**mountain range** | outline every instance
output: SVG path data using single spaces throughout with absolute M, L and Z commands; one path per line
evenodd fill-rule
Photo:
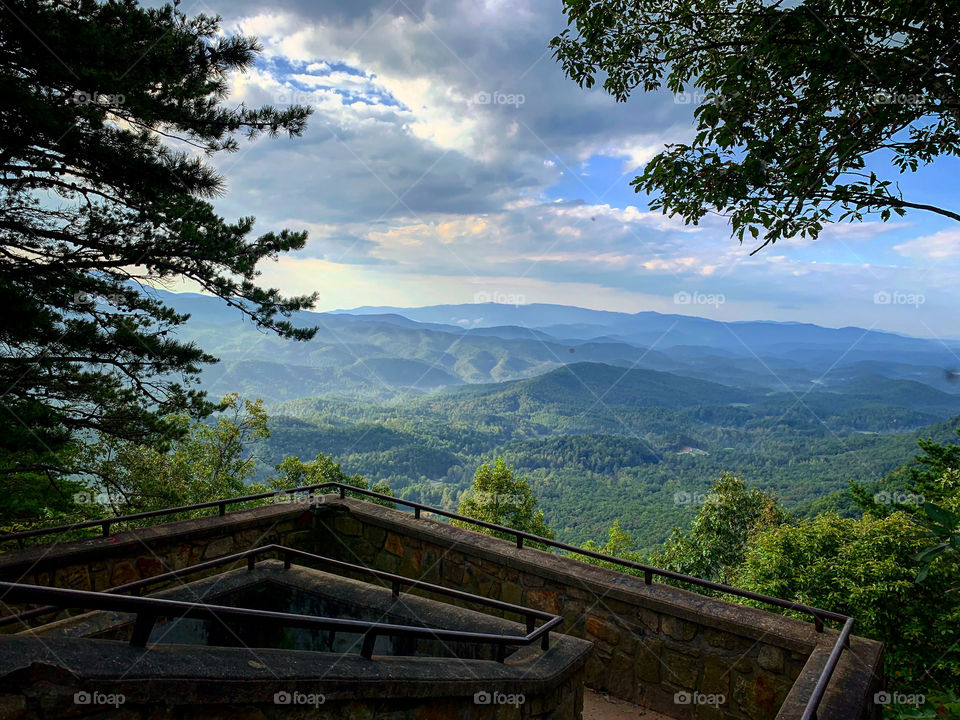
M 947 441 L 960 418 L 960 388 L 953 381 L 960 345 L 860 328 L 827 328 L 809 324 L 766 322 L 723 323 L 698 317 L 647 312 L 628 314 L 552 305 L 471 304 L 417 308 L 368 307 L 325 313 L 297 313 L 294 323 L 319 328 L 310 342 L 286 341 L 259 330 L 219 300 L 192 294 L 164 294 L 162 300 L 192 317 L 179 333 L 222 360 L 202 373 L 203 385 L 214 396 L 231 392 L 265 400 L 271 416 L 271 436 L 256 446 L 259 479 L 290 454 L 309 460 L 321 452 L 342 461 L 345 470 L 388 482 L 401 496 L 454 508 L 482 460 L 502 455 L 530 481 L 558 537 L 573 542 L 602 538 L 614 518 L 642 545 L 650 548 L 695 511 L 676 497 L 698 497 L 721 472 L 739 472 L 749 483 L 776 493 L 789 508 L 800 513 L 846 487 L 849 480 L 872 483 L 913 457 L 918 436 Z
M 206 372 L 207 385 L 217 390 L 242 389 L 273 402 L 330 392 L 369 393 L 381 397 L 475 383 L 501 382 L 535 376 L 570 363 L 595 362 L 622 367 L 663 371 L 733 386 L 773 390 L 807 391 L 813 388 L 836 388 L 853 381 L 882 384 L 886 380 L 913 380 L 948 393 L 958 391 L 950 372 L 960 365 L 960 342 L 948 343 L 859 328 L 832 329 L 808 324 L 749 321 L 728 324 L 698 317 L 647 312 L 629 314 L 553 305 L 506 306 L 492 303 L 409 308 L 366 307 L 327 313 L 301 312 L 293 318 L 297 325 L 318 327 L 316 338 L 306 343 L 286 342 L 246 324 L 238 312 L 212 297 L 158 292 L 164 300 L 192 317 L 180 335 L 197 341 L 223 361 Z

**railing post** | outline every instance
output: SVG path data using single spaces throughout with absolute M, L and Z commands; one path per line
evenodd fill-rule
M 131 637 L 130 644 L 135 647 L 141 648 L 145 648 L 152 630 L 156 621 L 156 616 L 151 613 L 145 612 L 141 612 L 137 614 Z
M 516 545 L 517 549 L 522 549 L 523 547 L 523 536 L 517 533 L 516 538 Z
M 644 583 L 647 585 L 651 585 L 652 583 L 653 574 L 651 570 L 644 570 Z
M 535 625 L 535 618 L 531 615 L 526 616 L 526 626 L 528 634 L 533 632 Z
M 285 551 L 283 555 L 284 557 L 284 569 L 288 571 L 291 567 L 291 555 L 289 551 Z
M 101 523 L 102 529 L 102 533 L 103 537 L 108 537 L 110 533 L 110 529 L 111 523 L 110 521 L 106 521 Z
M 247 556 L 247 568 L 248 572 L 253 571 L 255 567 L 256 559 L 255 555 L 252 554 Z
M 341 484 L 339 487 L 339 495 L 340 499 L 344 499 L 345 497 L 345 489 Z
M 221 516 L 225 516 L 226 510 L 226 504 L 225 502 L 221 502 L 218 506 L 219 510 L 219 515 Z
M 392 580 L 392 594 L 395 599 L 398 599 L 400 594 L 400 582 L 397 580 Z
M 415 520 L 416 519 L 420 519 L 421 515 L 421 509 L 418 505 L 414 509 Z
M 822 618 L 818 615 L 814 613 L 814 620 L 815 628 L 816 632 L 820 632 L 820 633 L 824 632 L 824 622 Z
M 550 631 L 548 629 L 543 635 L 541 639 L 541 650 L 545 651 L 549 650 L 550 645 L 549 640 L 549 635 Z
M 506 645 L 502 643 L 498 643 L 496 647 L 496 661 L 500 663 L 504 663 L 506 655 Z
M 361 656 L 367 660 L 371 660 L 376 639 L 376 634 L 372 629 L 363 636 L 363 639 L 361 649 Z

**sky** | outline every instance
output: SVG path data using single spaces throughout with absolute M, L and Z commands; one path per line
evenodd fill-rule
M 816 242 L 788 239 L 749 258 L 753 245 L 739 245 L 723 219 L 711 217 L 696 228 L 649 210 L 646 196 L 635 194 L 628 183 L 665 144 L 692 137 L 694 105 L 666 92 L 639 94 L 620 104 L 598 89 L 584 90 L 564 76 L 547 45 L 566 24 L 557 0 L 293 0 L 270 4 L 248 0 L 186 0 L 184 11 L 221 13 L 224 31 L 258 36 L 264 50 L 252 71 L 232 76 L 231 104 L 309 104 L 315 109 L 303 138 L 242 141 L 240 151 L 213 159 L 227 181 L 228 192 L 215 203 L 226 217 L 255 215 L 259 233 L 286 227 L 310 231 L 306 249 L 265 264 L 261 281 L 289 293 L 319 292 L 318 310 L 374 305 L 414 306 L 485 301 L 517 303 L 545 302 L 630 312 L 650 310 L 730 320 L 763 319 L 882 329 L 927 337 L 960 338 L 955 289 L 960 265 L 960 224 L 920 211 L 884 224 L 880 220 L 828 227 Z M 950 160 L 901 180 L 908 198 L 952 206 L 960 164 Z

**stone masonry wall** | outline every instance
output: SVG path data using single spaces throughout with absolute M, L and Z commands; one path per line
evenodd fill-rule
M 408 720 L 579 720 L 583 701 L 583 666 L 562 679 L 556 678 L 547 685 L 524 682 L 509 691 L 523 693 L 523 704 L 477 704 L 472 693 L 449 684 L 423 683 L 407 677 L 394 689 L 381 678 L 372 682 L 353 677 L 339 690 L 337 680 L 328 677 L 314 689 L 302 681 L 296 687 L 305 694 L 321 690 L 327 695 L 324 704 L 301 707 L 278 705 L 273 701 L 275 687 L 257 688 L 255 683 L 248 683 L 243 702 L 223 703 L 223 683 L 217 683 L 207 693 L 182 680 L 173 681 L 175 686 L 162 691 L 163 681 L 112 683 L 101 678 L 89 684 L 76 677 L 59 677 L 49 669 L 49 677 L 10 678 L 0 683 L 0 718 L 7 720 L 46 720 L 66 718 L 137 720 L 270 720 L 343 718 Z M 313 510 L 301 503 L 284 503 L 229 515 L 225 518 L 209 517 L 128 531 L 111 538 L 42 546 L 0 556 L 0 580 L 98 591 L 272 542 L 332 556 L 323 546 L 326 533 Z M 125 698 L 119 707 L 76 703 L 78 689 L 96 697 Z M 188 575 L 189 581 L 222 572 L 228 565 Z M 23 631 L 22 624 L 2 628 L 6 633 Z M 49 614 L 38 622 L 49 622 L 64 616 Z M 500 681 L 490 687 L 509 688 Z M 5 615 L 15 608 L 2 605 Z
M 472 695 L 452 697 L 402 696 L 410 687 L 400 687 L 393 697 L 376 697 L 365 684 L 355 684 L 349 691 L 325 696 L 322 703 L 277 704 L 269 694 L 264 699 L 247 698 L 243 701 L 227 703 L 212 702 L 181 681 L 176 692 L 168 692 L 165 699 L 132 696 L 100 683 L 87 696 L 104 704 L 77 704 L 75 699 L 78 693 L 76 683 L 42 682 L 13 689 L 0 687 L 0 716 L 6 720 L 58 720 L 62 718 L 94 720 L 340 720 L 347 718 L 354 720 L 580 720 L 583 700 L 583 677 L 582 669 L 548 691 L 526 695 L 522 704 L 477 704 Z M 300 683 L 300 696 L 303 700 L 323 695 Z M 332 683 L 319 683 L 318 687 L 324 690 Z
M 408 515 L 400 527 L 387 516 L 397 514 L 348 501 L 331 511 L 318 526 L 318 546 L 340 559 L 563 615 L 562 633 L 593 641 L 595 648 L 586 666 L 585 679 L 587 686 L 676 718 L 727 718 L 739 720 L 764 720 L 775 718 L 813 651 L 826 637 L 813 631 L 812 625 L 746 607 L 726 603 L 659 584 L 645 587 L 642 580 L 530 548 L 516 549 L 513 544 Z M 858 717 L 857 700 L 840 717 Z
M 645 587 L 642 580 L 527 547 L 518 550 L 511 543 L 359 501 L 327 496 L 317 508 L 285 504 L 131 531 L 106 540 L 97 539 L 0 555 L 0 580 L 100 590 L 266 543 L 277 543 L 555 613 L 566 618 L 561 632 L 592 641 L 596 647 L 585 668 L 586 685 L 676 718 L 723 718 L 753 720 L 798 718 L 836 635 L 814 632 L 811 625 L 747 607 L 722 602 L 657 583 Z M 869 717 L 866 701 L 879 679 L 881 656 L 880 644 L 854 637 L 854 653 L 845 653 L 819 713 L 824 720 Z
M 52 547 L 46 545 L 0 555 L 0 580 L 83 590 L 103 591 L 116 586 L 191 566 L 201 562 L 269 543 L 285 544 L 294 547 L 311 547 L 314 536 L 315 515 L 301 505 L 279 504 L 229 516 L 229 523 L 219 518 L 209 517 L 129 531 L 110 538 L 74 542 Z M 223 571 L 227 566 L 190 574 L 192 580 Z M 13 608 L 0 604 L 0 616 L 9 614 Z M 0 629 L 7 632 L 15 632 L 23 628 L 15 625 Z M 57 616 L 45 615 L 39 622 L 49 622 Z

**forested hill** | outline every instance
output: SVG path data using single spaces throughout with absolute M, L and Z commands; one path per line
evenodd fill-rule
M 204 386 L 215 395 L 237 390 L 247 398 L 264 397 L 270 410 L 272 435 L 257 447 L 259 479 L 289 454 L 308 459 L 321 452 L 341 460 L 346 471 L 389 482 L 402 495 L 454 507 L 481 461 L 500 454 L 530 478 L 547 518 L 562 539 L 577 542 L 601 538 L 617 517 L 642 546 L 651 547 L 695 511 L 673 498 L 695 496 L 724 471 L 738 472 L 750 483 L 774 490 L 791 509 L 800 509 L 847 486 L 849 479 L 871 484 L 914 456 L 918 433 L 949 441 L 950 419 L 960 413 L 960 387 L 952 381 L 957 348 L 932 341 L 857 328 L 834 329 L 795 323 L 722 323 L 692 316 L 613 313 L 557 306 L 484 304 L 427 308 L 365 308 L 350 312 L 296 314 L 295 323 L 320 328 L 312 341 L 286 344 L 239 322 L 235 312 L 202 296 L 165 294 L 166 301 L 194 316 L 183 332 L 223 360 L 204 372 Z
M 603 364 L 579 362 L 566 365 L 534 378 L 498 384 L 473 385 L 436 396 L 435 403 L 464 402 L 480 398 L 486 403 L 504 410 L 517 407 L 524 401 L 546 405 L 553 405 L 570 403 L 602 406 L 606 404 L 651 407 L 677 408 L 701 405 L 725 405 L 756 400 L 758 394 L 715 383 L 658 371 L 630 369 Z
M 314 339 L 305 343 L 286 343 L 243 323 L 240 314 L 205 296 L 156 292 L 159 297 L 192 318 L 178 333 L 221 358 L 221 363 L 204 370 L 205 386 L 217 392 L 239 391 L 275 402 L 332 393 L 357 394 L 383 399 L 465 384 L 500 382 L 534 377 L 569 363 L 591 362 L 627 368 L 663 371 L 740 388 L 801 392 L 867 376 L 873 384 L 885 380 L 913 380 L 951 394 L 960 390 L 946 371 L 956 369 L 960 346 L 858 328 L 834 329 L 795 323 L 725 323 L 689 316 L 642 313 L 630 315 L 556 306 L 501 306 L 493 304 L 450 306 L 453 310 L 391 308 L 373 314 L 297 312 L 294 323 L 319 327 Z M 446 322 L 421 322 L 423 315 Z M 556 324 L 557 318 L 568 316 L 569 324 Z
M 805 411 L 788 411 L 790 405 L 689 407 L 676 409 L 625 404 L 612 392 L 601 404 L 570 397 L 561 402 L 544 403 L 520 391 L 521 381 L 491 397 L 473 389 L 382 405 L 324 397 L 293 402 L 277 409 L 284 414 L 271 420 L 272 434 L 256 448 L 263 473 L 290 453 L 307 458 L 320 451 L 339 458 L 345 470 L 388 481 L 401 496 L 454 508 L 482 459 L 501 455 L 529 480 L 558 538 L 574 542 L 602 538 L 613 520 L 618 519 L 641 547 L 652 547 L 695 513 L 695 503 L 677 502 L 677 498 L 697 498 L 722 472 L 738 472 L 751 484 L 775 491 L 788 507 L 800 513 L 819 498 L 847 487 L 850 479 L 869 485 L 915 456 L 919 437 L 949 442 L 960 416 L 907 432 L 832 431 Z M 883 409 L 877 417 L 867 404 L 860 409 L 864 422 L 886 422 L 889 409 Z M 796 398 L 783 394 L 784 404 Z

